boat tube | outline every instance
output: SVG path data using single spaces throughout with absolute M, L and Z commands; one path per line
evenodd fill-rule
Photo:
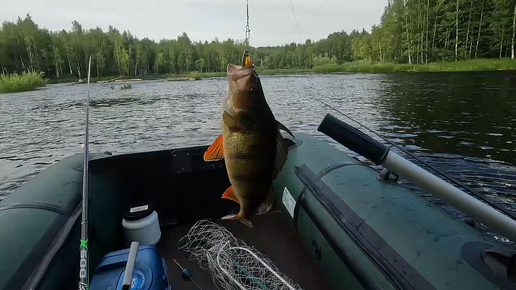
M 277 200 L 297 231 L 306 251 L 312 253 L 313 260 L 323 272 L 327 272 L 334 289 L 515 289 L 514 278 L 510 273 L 514 270 L 514 248 L 501 245 L 495 240 L 463 222 L 417 194 L 384 177 L 371 167 L 351 157 L 328 143 L 297 132 L 298 143 L 291 147 L 286 165 L 274 183 Z M 342 126 L 343 122 L 336 123 L 327 116 L 319 128 L 322 132 L 342 133 L 346 140 L 337 139 L 378 164 L 384 160 L 390 165 L 394 164 L 386 148 L 353 133 L 348 125 Z M 504 216 L 500 221 L 506 221 L 509 228 L 515 221 Z M 409 176 L 410 172 L 402 171 Z
M 328 117 L 319 128 L 331 137 L 376 162 L 392 170 L 391 174 L 383 174 L 347 154 L 340 145 L 323 138 L 295 132 L 296 139 L 290 144 L 287 162 L 272 184 L 280 214 L 274 211 L 255 217 L 255 228 L 249 229 L 234 220 L 223 222 L 237 236 L 247 237 L 246 243 L 267 250 L 268 257 L 305 289 L 464 289 L 472 290 L 515 289 L 516 258 L 514 246 L 503 244 L 443 210 L 432 202 L 402 186 L 389 176 L 400 176 L 409 179 L 411 172 L 399 170 L 386 148 L 368 145 L 353 147 L 349 142 L 355 132 L 346 132 L 346 126 Z M 173 265 L 173 260 L 182 257 L 181 262 L 192 270 L 194 266 L 177 250 L 177 241 L 195 221 L 208 218 L 217 221 L 228 212 L 238 210 L 238 204 L 220 197 L 229 184 L 223 161 L 204 162 L 202 156 L 207 146 L 116 155 L 106 154 L 90 154 L 89 239 L 90 274 L 105 256 L 127 248 L 122 222 L 128 209 L 141 204 L 151 204 L 159 217 L 161 237 L 155 248 L 168 265 Z M 15 289 L 30 289 L 45 290 L 68 289 L 77 285 L 78 273 L 83 155 L 79 154 L 61 160 L 32 178 L 0 202 L 0 290 Z M 490 218 L 498 219 L 501 234 L 510 234 L 512 222 L 489 210 L 472 216 L 487 224 Z M 170 266 L 168 272 L 172 289 L 197 289 L 182 280 L 180 271 Z M 200 284 L 206 285 L 213 280 L 199 269 L 196 273 Z M 359 150 L 377 148 L 374 156 Z M 334 126 L 332 130 L 323 129 L 328 120 Z M 342 140 L 336 133 L 344 133 Z M 463 205 L 463 210 L 468 211 L 469 206 Z

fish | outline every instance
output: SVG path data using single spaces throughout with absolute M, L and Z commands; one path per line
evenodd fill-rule
M 295 138 L 291 131 L 285 126 L 276 120 L 266 100 L 260 79 L 253 65 L 243 66 L 228 64 L 227 71 L 227 82 L 226 95 L 222 102 L 221 133 L 203 155 L 204 161 L 216 161 L 224 159 L 225 164 L 231 186 L 223 193 L 221 198 L 227 199 L 237 202 L 240 206 L 239 212 L 221 217 L 225 220 L 239 220 L 248 227 L 252 228 L 251 216 L 264 214 L 272 208 L 274 197 L 272 190 L 272 182 L 280 172 L 288 157 L 288 149 L 280 129 Z

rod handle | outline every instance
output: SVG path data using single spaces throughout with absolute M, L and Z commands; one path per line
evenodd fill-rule
M 318 127 L 318 131 L 322 132 L 344 146 L 374 162 L 376 165 L 380 165 L 384 160 L 388 153 L 390 148 L 382 144 L 361 131 L 338 119 L 330 114 L 326 114 L 326 115 Z
M 128 290 L 131 288 L 133 271 L 134 271 L 137 253 L 138 251 L 139 244 L 140 243 L 132 241 L 131 245 L 125 270 L 124 275 L 122 286 L 122 290 Z

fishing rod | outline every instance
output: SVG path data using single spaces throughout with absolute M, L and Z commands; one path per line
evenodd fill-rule
M 334 107 L 328 104 L 323 101 L 319 100 L 320 102 L 334 110 L 357 124 L 371 132 L 375 135 L 380 138 L 387 143 L 408 155 L 449 180 L 463 188 L 467 191 L 474 195 L 491 206 L 501 211 L 510 217 L 514 220 L 516 220 L 516 215 L 510 211 L 506 208 L 495 203 L 477 191 L 470 187 L 453 177 L 443 172 L 417 157 L 379 134 L 378 133 L 362 124 L 358 121 Z
M 88 66 L 87 94 L 86 105 L 85 130 L 84 144 L 83 177 L 83 188 L 82 215 L 81 228 L 80 251 L 80 264 L 78 290 L 88 290 L 89 286 L 88 265 L 89 259 L 87 243 L 88 243 L 88 206 L 89 194 L 88 190 L 89 180 L 89 98 L 90 90 L 91 68 L 91 57 L 90 55 Z

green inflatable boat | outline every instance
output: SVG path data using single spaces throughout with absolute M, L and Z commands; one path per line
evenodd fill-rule
M 471 290 L 516 289 L 516 253 L 514 247 L 500 244 L 468 223 L 458 219 L 398 183 L 397 176 L 401 176 L 434 193 L 443 200 L 512 240 L 516 237 L 512 218 L 417 167 L 359 131 L 328 114 L 319 126 L 320 131 L 384 168 L 381 173 L 350 156 L 324 140 L 310 135 L 294 132 L 295 140 L 285 139 L 289 144 L 288 161 L 272 184 L 278 209 L 253 218 L 254 228 L 249 228 L 237 221 L 221 221 L 221 217 L 238 209 L 237 203 L 219 197 L 230 186 L 223 161 L 205 162 L 203 156 L 207 146 L 117 155 L 107 153 L 89 155 L 89 237 L 88 241 L 90 278 L 101 269 L 107 254 L 128 248 L 127 236 L 132 214 L 139 212 L 155 212 L 159 218 L 158 235 L 149 244 L 155 245 L 158 254 L 166 263 L 168 289 L 216 289 L 212 277 L 178 248 L 178 242 L 198 220 L 209 219 L 224 227 L 272 261 L 278 269 L 303 289 L 464 289 Z M 77 288 L 80 259 L 79 244 L 81 227 L 83 154 L 67 157 L 48 168 L 24 184 L 0 202 L 0 289 L 49 290 Z M 183 278 L 181 269 L 175 265 L 175 260 L 190 271 L 196 283 Z M 116 283 L 101 289 L 115 289 Z M 244 289 L 275 289 L 271 288 L 251 288 L 244 285 Z

